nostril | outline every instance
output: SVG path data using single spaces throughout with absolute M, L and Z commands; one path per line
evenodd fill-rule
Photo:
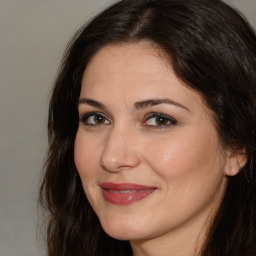
M 115 152 L 109 150 L 107 151 L 105 150 L 102 154 L 100 160 L 100 166 L 102 166 L 105 170 L 109 171 L 114 172 L 122 170 L 132 169 L 138 165 L 140 161 L 137 152 L 134 150 L 123 149 Z
M 117 125 L 111 129 L 109 135 L 104 144 L 101 155 L 100 160 L 100 164 L 105 170 L 112 171 L 118 171 L 126 169 L 131 169 L 137 166 L 140 161 L 138 152 L 138 148 L 134 144 L 135 138 L 133 133 L 124 127 L 123 122 L 121 125 Z

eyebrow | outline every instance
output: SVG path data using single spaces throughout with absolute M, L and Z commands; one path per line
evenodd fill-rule
M 78 105 L 83 104 L 85 104 L 95 107 L 105 110 L 107 110 L 107 107 L 103 104 L 97 101 L 90 99 L 84 98 L 80 98 L 78 102 Z
M 138 110 L 150 107 L 161 104 L 167 104 L 182 108 L 188 111 L 190 111 L 187 107 L 180 103 L 175 101 L 168 98 L 165 98 L 161 99 L 150 99 L 142 101 L 136 102 L 134 105 L 134 109 L 137 110 Z M 78 102 L 78 105 L 82 104 L 86 104 L 95 107 L 105 110 L 107 110 L 107 107 L 103 104 L 97 101 L 90 99 L 84 98 L 80 98 Z
M 145 108 L 150 107 L 161 104 L 165 104 L 174 105 L 174 106 L 182 108 L 188 111 L 190 111 L 187 107 L 180 103 L 168 98 L 164 98 L 162 99 L 149 99 L 144 101 L 136 102 L 134 105 L 134 107 L 136 110 Z

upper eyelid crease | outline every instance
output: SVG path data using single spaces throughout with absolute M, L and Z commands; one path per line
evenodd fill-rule
M 147 121 L 152 118 L 156 118 L 159 117 L 164 118 L 168 120 L 173 124 L 175 124 L 173 125 L 177 124 L 178 121 L 174 118 L 168 115 L 161 113 L 152 113 L 151 116 L 147 117 L 146 121 Z
M 79 120 L 79 122 L 83 122 L 82 123 L 89 119 L 90 117 L 98 115 L 99 116 L 101 116 L 106 119 L 108 123 L 112 123 L 111 122 L 104 114 L 97 112 L 91 112 L 87 113 L 80 115 Z

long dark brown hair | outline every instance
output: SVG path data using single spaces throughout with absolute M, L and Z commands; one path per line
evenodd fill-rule
M 248 256 L 256 254 L 256 134 L 256 37 L 254 31 L 239 12 L 219 0 L 123 0 L 106 9 L 78 31 L 67 47 L 52 93 L 49 110 L 48 130 L 49 136 L 49 149 L 44 170 L 44 176 L 40 191 L 40 202 L 47 211 L 47 234 L 48 256 L 131 256 L 132 252 L 128 241 L 119 241 L 108 236 L 102 229 L 98 219 L 87 200 L 74 161 L 74 142 L 78 126 L 78 112 L 77 107 L 81 86 L 81 79 L 88 62 L 101 48 L 109 44 L 137 42 L 141 40 L 151 41 L 163 50 L 172 65 L 177 76 L 188 85 L 200 93 L 207 107 L 213 111 L 215 124 L 221 141 L 224 145 L 248 156 L 248 162 L 235 177 L 228 177 L 228 185 L 220 207 L 209 229 L 209 233 L 201 251 L 201 256 Z

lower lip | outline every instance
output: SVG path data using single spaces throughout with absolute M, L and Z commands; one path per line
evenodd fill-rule
M 130 204 L 137 201 L 141 200 L 147 197 L 155 191 L 156 189 L 137 190 L 117 191 L 105 189 L 103 189 L 103 195 L 104 199 L 110 203 L 120 205 Z

